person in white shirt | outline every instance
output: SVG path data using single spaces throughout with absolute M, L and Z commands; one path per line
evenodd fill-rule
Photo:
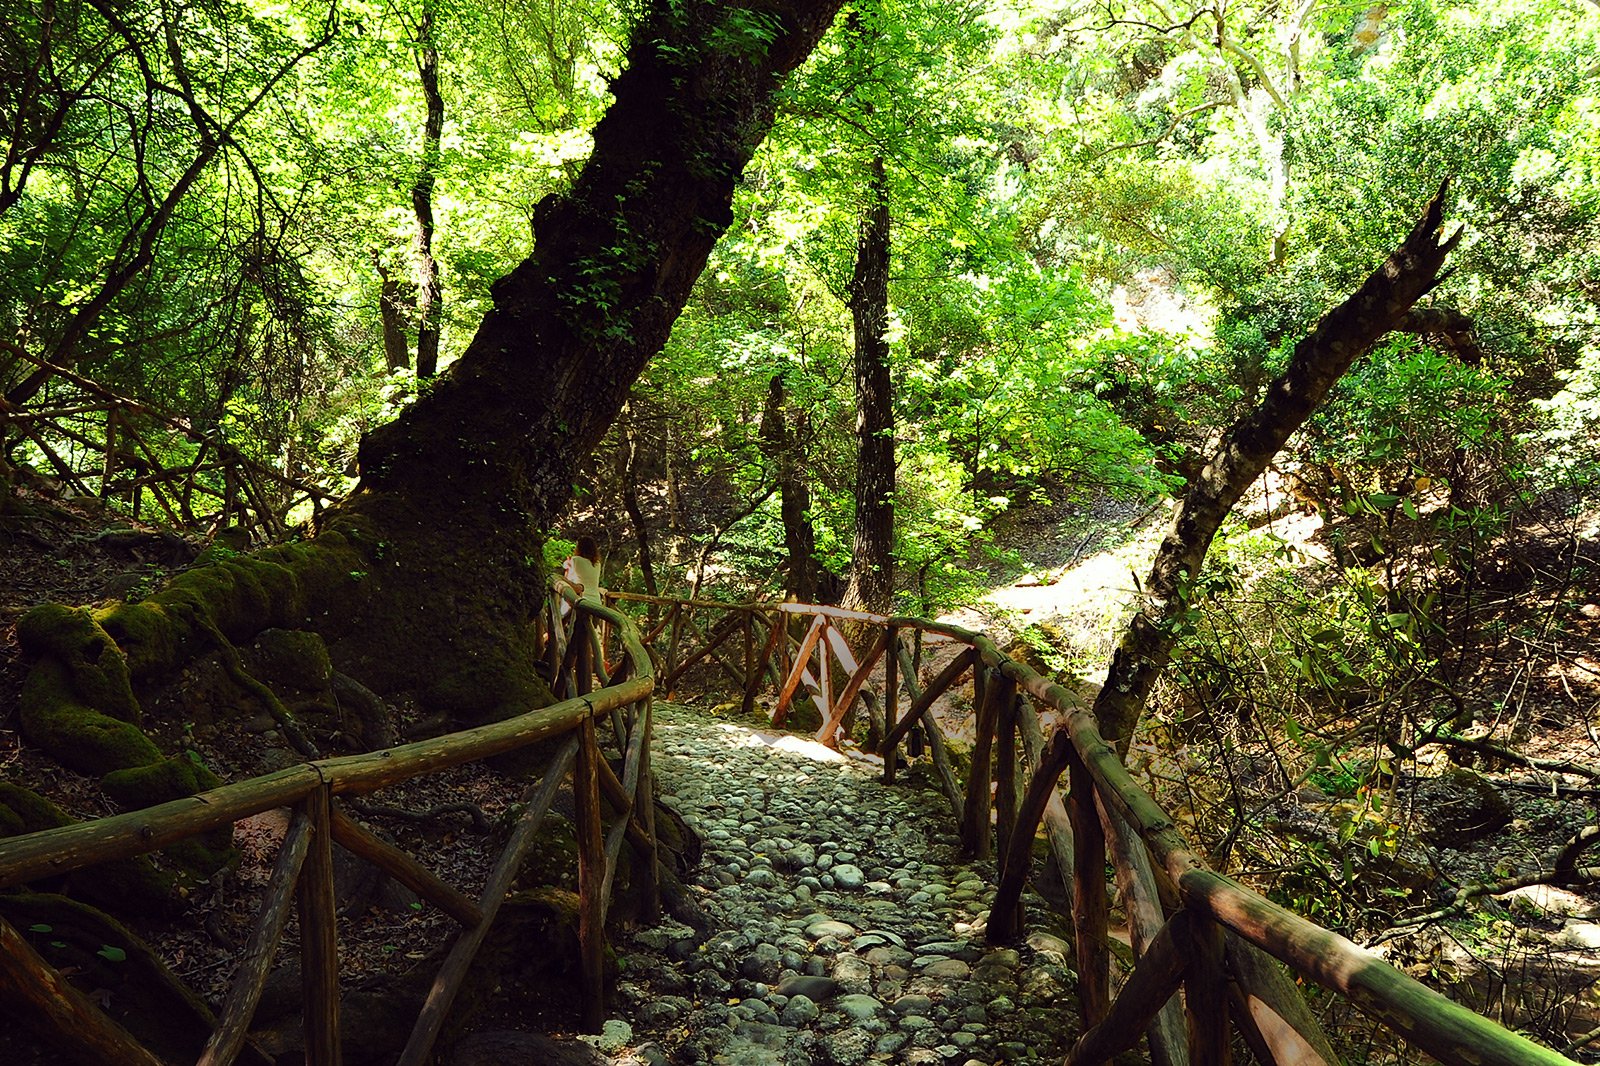
M 565 560 L 563 567 L 563 578 L 579 599 L 597 604 L 603 603 L 603 591 L 601 584 L 598 546 L 593 537 L 583 536 L 578 539 L 574 553 Z

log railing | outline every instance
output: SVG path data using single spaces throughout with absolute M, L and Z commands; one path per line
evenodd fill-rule
M 413 1066 L 429 1062 L 442 1024 L 561 784 L 570 776 L 576 814 L 580 945 L 584 1026 L 597 1032 L 603 1019 L 603 925 L 624 840 L 634 849 L 646 914 L 659 911 L 657 860 L 648 752 L 655 684 L 653 665 L 631 620 L 611 609 L 581 602 L 545 643 L 576 652 L 560 662 L 554 688 L 576 693 L 561 702 L 488 725 L 361 755 L 321 759 L 143 810 L 0 840 L 0 889 L 144 854 L 264 811 L 289 807 L 294 813 L 216 1026 L 198 1061 L 203 1066 L 231 1064 L 245 1048 L 246 1035 L 292 906 L 299 916 L 305 1058 L 317 1066 L 340 1062 L 338 938 L 334 906 L 331 846 L 335 842 L 377 866 L 454 919 L 461 927 L 433 982 L 398 1064 Z M 476 901 L 450 885 L 416 859 L 372 834 L 341 809 L 340 802 L 456 765 L 476 761 L 564 737 L 539 782 L 527 789 L 518 821 Z M 13 927 L 0 919 L 0 1010 L 43 1031 L 53 1048 L 85 1061 L 132 1066 L 159 1066 L 160 1061 L 55 970 Z M 621 653 L 608 678 L 598 674 L 596 620 L 616 636 Z M 615 776 L 600 747 L 601 725 L 624 758 L 621 779 Z
M 1310 1066 L 1340 1062 L 1290 977 L 1317 984 L 1343 997 L 1419 1050 L 1450 1066 L 1571 1066 L 1572 1060 L 1498 1025 L 1422 985 L 1340 935 L 1319 927 L 1205 865 L 1157 802 L 1134 781 L 1082 699 L 1005 654 L 986 636 L 954 625 L 788 602 L 765 607 L 766 614 L 805 620 L 804 637 L 782 640 L 776 660 L 785 666 L 772 712 L 780 723 L 803 685 L 824 721 L 816 739 L 833 745 L 879 660 L 884 663 L 883 714 L 871 723 L 886 782 L 894 781 L 899 748 L 915 728 L 929 746 L 967 857 L 997 856 L 1000 884 L 986 927 L 991 942 L 1014 941 L 1023 929 L 1022 889 L 1032 862 L 1033 834 L 1016 828 L 1043 825 L 1055 865 L 1071 888 L 1079 1005 L 1085 1031 L 1067 1059 L 1068 1066 L 1101 1064 L 1147 1040 L 1149 1060 L 1161 1066 L 1229 1063 L 1234 1032 L 1269 1066 Z M 954 778 L 931 709 L 935 700 L 971 676 L 976 711 L 970 773 L 964 786 Z M 1112 996 L 1107 864 L 1113 869 L 1137 962 Z M 918 684 L 905 635 L 956 643 L 958 651 L 924 689 Z M 1066 747 L 1067 789 L 1037 773 L 1046 749 L 1039 712 L 1061 720 L 1051 743 Z M 839 626 L 852 626 L 868 653 L 855 657 Z M 830 660 L 848 671 L 842 686 L 830 682 Z M 1032 778 L 1021 797 L 1016 789 L 1019 762 Z M 901 687 L 911 701 L 903 717 L 897 714 Z
M 651 699 L 698 667 L 728 676 L 749 711 L 764 681 L 772 681 L 774 721 L 782 723 L 803 687 L 822 719 L 817 739 L 835 745 L 862 700 L 886 781 L 894 781 L 901 745 L 926 746 L 968 857 L 997 856 L 1000 882 L 986 928 L 992 942 L 1012 941 L 1023 929 L 1022 889 L 1032 861 L 1032 826 L 1043 825 L 1055 866 L 1071 889 L 1082 1032 L 1068 1066 L 1104 1063 L 1146 1039 L 1150 1062 L 1162 1065 L 1228 1063 L 1235 1032 L 1264 1065 L 1309 1066 L 1340 1061 L 1290 976 L 1328 988 L 1447 1066 L 1552 1066 L 1572 1061 L 1451 1002 L 1339 935 L 1317 926 L 1206 866 L 1153 798 L 1133 780 L 1081 699 L 1006 655 L 984 635 L 952 625 L 803 604 L 723 603 L 608 593 L 614 602 L 648 610 L 647 637 L 620 611 L 584 603 L 551 609 L 540 636 L 543 667 L 562 702 L 498 723 L 374 753 L 317 761 L 143 811 L 0 841 L 0 887 L 144 853 L 264 810 L 291 806 L 295 811 L 253 933 L 202 1063 L 227 1063 L 238 1054 L 292 900 L 301 915 L 306 1041 L 312 1063 L 338 1062 L 336 946 L 327 857 L 331 841 L 373 861 L 458 921 L 463 929 L 441 968 L 400 1063 L 426 1062 L 449 1006 L 561 781 L 572 771 L 577 823 L 585 1025 L 601 1021 L 601 933 L 621 847 L 627 841 L 642 861 L 647 907 L 655 907 L 657 869 L 649 767 Z M 363 829 L 338 808 L 337 799 L 556 737 L 565 737 L 476 902 Z M 98 1061 L 152 1066 L 157 1061 L 36 955 L 17 931 L 0 921 L 0 997 Z M 974 688 L 976 732 L 967 782 L 955 775 L 932 707 L 969 674 Z M 1113 995 L 1108 929 L 1110 865 L 1128 923 L 1135 963 Z M 953 643 L 958 650 L 924 688 L 908 641 Z M 1048 744 L 1066 748 L 1067 788 L 1039 772 Z M 599 752 L 602 726 L 625 756 L 620 779 Z M 1048 741 L 1040 725 L 1043 710 L 1061 721 Z M 882 700 L 870 684 L 882 664 Z M 1032 778 L 1020 791 L 1019 767 Z
M 245 454 L 216 431 L 204 431 L 150 404 L 126 397 L 65 367 L 53 365 L 0 338 L 0 351 L 37 364 L 73 393 L 73 398 L 49 406 L 17 407 L 0 398 L 0 439 L 17 438 L 28 442 L 50 467 L 54 477 L 80 497 L 125 498 L 133 518 L 140 518 L 147 498 L 174 529 L 191 529 L 234 524 L 259 531 L 264 540 L 284 535 L 287 513 L 307 500 L 317 512 L 337 494 Z M 173 457 L 192 449 L 192 457 L 177 461 Z

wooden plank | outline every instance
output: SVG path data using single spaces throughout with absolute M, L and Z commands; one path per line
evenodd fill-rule
M 1080 1006 L 1086 1029 L 1100 1023 L 1104 1018 L 1109 1002 L 1108 908 L 1105 875 L 1105 844 L 1097 812 L 1093 781 L 1076 751 L 1068 746 L 1070 783 L 1066 805 L 1073 832 L 1075 853 L 1072 910 Z
M 1146 954 L 1140 959 L 1101 1022 L 1088 1030 L 1075 1043 L 1066 1060 L 1066 1066 L 1101 1066 L 1135 1047 L 1140 1036 L 1164 1005 L 1171 1001 L 1183 978 L 1190 933 L 1187 913 L 1180 911 L 1154 937 Z
M 627 833 L 634 811 L 638 806 L 644 744 L 647 730 L 641 718 L 628 738 L 624 761 L 624 771 L 621 789 L 626 798 L 626 807 L 621 811 L 605 841 L 605 867 L 601 892 L 603 903 L 601 917 L 602 928 L 610 905 L 623 837 Z
M 825 637 L 834 656 L 842 667 L 847 675 L 855 673 L 859 667 L 859 663 L 846 637 L 835 627 L 830 624 L 825 632 Z
M 1223 963 L 1223 928 L 1208 917 L 1194 914 L 1189 931 L 1191 945 L 1189 966 L 1184 981 L 1191 1061 L 1194 1066 L 1229 1066 L 1232 1060 L 1231 1028 L 1229 1022 L 1230 1008 L 1227 991 L 1228 980 Z
M 526 805 L 487 881 L 478 905 L 484 919 L 474 928 L 463 932 L 452 946 L 435 977 L 407 1043 L 395 1066 L 422 1066 L 429 1061 L 441 1027 L 490 928 L 565 777 L 574 762 L 579 740 L 570 736 L 553 757 L 539 783 L 526 789 L 521 798 Z
M 299 918 L 304 1042 L 307 1062 L 313 1066 L 339 1066 L 342 1056 L 339 1026 L 338 954 L 333 876 L 330 789 L 320 787 L 305 798 L 300 809 L 311 825 L 309 849 L 296 886 L 296 911 Z
M 298 812 L 282 842 L 263 896 L 263 902 L 243 954 L 235 968 L 229 990 L 216 1026 L 200 1056 L 196 1066 L 230 1066 L 243 1048 L 247 1033 L 272 965 L 295 894 L 295 884 L 308 851 L 312 833 L 310 820 L 304 812 Z
M 838 729 L 867 681 L 868 676 L 884 653 L 887 647 L 887 631 L 880 634 L 865 657 L 857 664 L 844 689 L 831 709 L 828 718 L 816 735 L 816 739 L 830 746 L 836 746 Z M 830 626 L 828 631 L 830 642 L 837 633 Z M 848 654 L 849 650 L 847 644 L 843 650 Z M 844 639 L 840 634 L 839 640 L 842 644 Z
M 314 767 L 302 765 L 137 811 L 0 840 L 0 887 L 9 887 L 42 877 L 60 875 L 102 863 L 152 852 L 196 834 L 230 824 L 242 818 L 278 807 L 293 806 L 321 785 L 321 778 Z
M 34 1029 L 51 1048 L 87 1066 L 165 1066 L 161 1061 L 100 1010 L 33 949 L 24 936 L 0 918 L 0 1002 L 6 1003 L 7 1026 L 21 1021 Z
M 821 643 L 817 650 L 817 673 L 815 685 L 812 692 L 813 700 L 821 717 L 825 722 L 830 716 L 833 704 L 834 690 L 832 682 L 832 661 L 828 650 L 826 638 L 831 627 L 825 618 L 818 618 L 822 622 Z
M 1124 911 L 1128 921 L 1132 949 L 1136 960 L 1142 960 L 1165 925 L 1164 916 L 1148 854 L 1142 842 L 1116 808 L 1102 803 L 1099 808 L 1108 851 L 1116 875 Z M 1151 1021 L 1148 1033 L 1151 1066 L 1183 1066 L 1189 1062 L 1186 1030 L 1181 1005 L 1174 1001 L 1166 1003 Z
M 605 860 L 596 763 L 601 757 L 596 741 L 593 718 L 585 718 L 579 726 L 579 745 L 573 784 L 578 857 L 579 911 L 578 934 L 580 948 L 582 1021 L 583 1032 L 598 1033 L 604 1019 L 603 983 L 604 977 L 604 899 L 602 893 L 605 874 Z
M 826 623 L 823 618 L 817 617 L 808 630 L 794 657 L 793 666 L 785 681 L 772 715 L 772 723 L 776 726 L 783 726 L 791 699 L 806 669 L 806 665 Z
M 1225 963 L 1234 980 L 1228 984 L 1234 1020 L 1259 1061 L 1278 1066 L 1340 1066 L 1340 1060 L 1296 986 L 1289 980 L 1280 964 L 1230 930 L 1224 934 Z
M 1054 779 L 1043 780 L 1038 777 L 1045 747 L 1038 714 L 1030 701 L 1018 707 L 1017 725 L 1027 766 L 1033 776 L 1017 812 L 1010 845 L 1003 854 L 996 896 L 987 925 L 987 937 L 993 943 L 1007 943 L 1019 937 L 1024 920 L 1021 892 L 1032 865 L 1032 843 L 1035 833 L 1020 827 L 1038 825 L 1040 814 L 1030 812 L 1034 803 L 1042 804 L 1043 821 L 1053 860 L 1063 887 L 1070 893 L 1074 875 L 1074 850 L 1069 817 Z
M 805 604 L 786 602 L 778 605 L 779 610 L 792 614 L 807 615 L 836 620 L 860 621 L 887 624 L 890 620 L 889 616 L 874 613 L 821 605 Z
M 988 859 L 992 853 L 991 798 L 992 756 L 1000 705 L 1010 700 L 1015 687 L 1012 681 L 984 672 L 977 675 L 984 678 L 983 697 L 979 707 L 964 806 L 965 816 L 961 825 L 961 852 L 965 859 Z
M 906 717 L 886 736 L 879 749 L 880 753 L 890 750 L 901 741 L 910 729 L 945 691 L 952 686 L 967 669 L 972 666 L 977 657 L 977 652 L 969 647 L 960 652 L 935 678 L 920 696 L 915 697 Z M 915 675 L 909 672 L 907 677 Z
M 331 830 L 335 841 L 351 853 L 371 863 L 442 910 L 464 927 L 472 928 L 482 920 L 482 915 L 474 901 L 440 878 L 430 869 L 404 851 L 382 840 L 348 816 L 336 806 L 332 811 Z
M 563 734 L 592 713 L 605 713 L 651 694 L 655 681 L 647 674 L 597 691 L 585 698 L 569 700 L 494 723 L 380 751 L 325 760 L 312 764 L 332 783 L 336 794 L 359 794 L 382 788 L 424 773 L 506 752 Z
M 887 645 L 889 649 L 885 663 L 885 724 L 884 733 L 885 739 L 893 733 L 898 718 L 899 658 L 903 651 L 900 641 L 898 627 L 891 626 L 886 629 Z M 895 783 L 898 757 L 896 747 L 885 746 L 884 757 L 883 782 L 891 785 Z

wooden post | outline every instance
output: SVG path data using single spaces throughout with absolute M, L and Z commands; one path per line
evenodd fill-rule
M 900 644 L 898 627 L 889 626 L 886 632 L 886 640 L 888 651 L 885 663 L 885 737 L 892 735 L 896 726 L 898 710 L 899 666 L 899 657 L 902 652 Z M 889 745 L 882 753 L 884 758 L 883 780 L 885 784 L 894 784 L 896 779 L 897 748 Z
M 1002 686 L 1006 689 L 1000 704 L 994 757 L 996 785 L 994 803 L 996 812 L 998 852 L 1003 856 L 1009 853 L 1016 818 L 1018 797 L 1016 778 L 1016 740 L 1019 697 L 1013 682 Z
M 577 696 L 587 696 L 594 688 L 593 630 L 591 618 L 582 608 L 575 606 L 574 611 L 577 617 L 575 622 L 572 641 L 576 655 L 574 665 L 574 673 Z
M 1145 845 L 1118 810 L 1112 804 L 1100 804 L 1101 822 L 1128 923 L 1133 953 L 1141 965 L 1157 936 L 1165 928 L 1163 911 L 1155 883 L 1155 877 Z M 1181 1007 L 1175 1000 L 1165 1004 L 1151 1021 L 1148 1034 L 1152 1066 L 1185 1066 L 1189 1061 L 1186 1033 Z
M 782 726 L 786 718 L 788 707 L 795 691 L 802 679 L 812 650 L 821 636 L 821 631 L 826 622 L 825 618 L 819 615 L 815 619 L 800 644 L 773 711 L 772 722 L 774 726 Z
M 311 833 L 310 820 L 302 812 L 297 814 L 281 845 L 263 898 L 263 902 L 243 955 L 236 966 L 230 988 L 215 1028 L 198 1061 L 197 1066 L 229 1066 L 239 1054 L 268 976 L 295 893 L 294 888 L 309 848 Z
M 1338 1057 L 1294 982 L 1286 975 L 1278 962 L 1230 930 L 1225 931 L 1225 963 L 1233 978 L 1229 988 L 1234 1020 L 1259 1061 L 1279 1066 L 1341 1066 Z
M 742 714 L 749 715 L 753 713 L 756 694 L 760 686 L 762 674 L 770 664 L 779 641 L 783 635 L 783 616 L 779 613 L 772 621 L 759 659 L 747 673 L 742 710 Z M 756 616 L 753 609 L 750 616 L 753 622 Z
M 602 892 L 606 866 L 601 821 L 597 762 L 600 758 L 592 716 L 585 716 L 579 728 L 580 739 L 573 785 L 578 848 L 579 914 L 579 938 L 582 973 L 582 1024 L 585 1032 L 599 1032 L 604 1021 L 603 978 L 604 932 L 603 928 L 604 900 Z
M 960 652 L 913 702 L 905 718 L 900 721 L 894 729 L 889 731 L 880 746 L 880 752 L 887 750 L 898 744 L 916 723 L 931 707 L 934 701 L 956 682 L 963 673 L 976 662 L 977 651 L 969 647 Z M 907 672 L 907 678 L 915 678 L 914 672 Z
M 1105 1016 L 1109 1000 L 1108 906 L 1105 873 L 1105 844 L 1098 814 L 1093 779 L 1076 750 L 1069 744 L 1067 748 L 1070 778 L 1067 808 L 1074 836 L 1074 874 L 1072 914 L 1078 970 L 1079 999 L 1086 1029 L 1099 1024 Z
M 300 808 L 312 827 L 309 848 L 297 885 L 296 904 L 300 930 L 305 1055 L 308 1066 L 339 1066 L 341 1059 L 339 1027 L 339 995 L 335 905 L 333 881 L 330 789 L 322 786 L 307 796 Z
M 927 694 L 919 690 L 916 668 L 903 644 L 899 650 L 899 661 L 908 695 L 912 698 L 912 706 L 905 718 L 892 730 L 886 730 L 886 736 L 880 748 L 892 748 L 900 736 L 919 720 L 924 724 L 928 744 L 943 791 L 951 807 L 954 824 L 960 825 L 962 818 L 964 797 L 953 771 L 940 733 L 928 705 L 921 703 Z M 920 639 L 921 630 L 914 630 Z
M 642 918 L 647 923 L 653 923 L 659 919 L 661 908 L 659 877 L 659 851 L 655 815 L 655 796 L 651 757 L 653 738 L 653 700 L 647 697 L 642 706 L 642 727 L 645 731 L 643 748 L 640 757 L 640 773 L 639 792 L 636 802 L 647 835 L 648 851 L 640 878 L 642 902 Z
M 1232 1062 L 1229 1017 L 1230 1011 L 1227 974 L 1224 967 L 1224 944 L 1222 927 L 1207 917 L 1194 913 L 1190 929 L 1191 948 L 1189 965 L 1185 982 L 1191 1061 L 1192 1066 L 1228 1066 Z
M 475 928 L 463 932 L 452 946 L 434 979 L 406 1045 L 396 1062 L 396 1066 L 421 1066 L 430 1059 L 431 1051 L 455 998 L 492 923 L 562 782 L 573 763 L 579 741 L 570 733 L 547 767 L 541 781 L 525 790 L 521 798 L 527 805 L 489 876 L 479 902 L 484 918 Z
M 673 672 L 676 668 L 682 632 L 682 624 L 687 608 L 680 602 L 675 602 L 670 613 L 671 622 L 668 649 L 663 674 L 667 676 L 676 676 Z M 664 681 L 662 687 L 667 690 L 666 694 L 670 697 L 671 693 L 670 682 Z
M 1039 776 L 1045 745 L 1036 709 L 1027 701 L 1019 705 L 1016 721 L 1026 759 L 1025 766 L 1033 776 L 1014 818 L 1010 845 L 1003 853 L 995 901 L 991 909 L 986 934 L 991 943 L 1007 943 L 1019 937 L 1025 917 L 1020 893 L 1032 866 L 1032 843 L 1036 831 L 1023 828 L 1038 825 L 1039 814 L 1032 813 L 1031 804 L 1040 804 L 1052 856 L 1063 887 L 1070 894 L 1074 878 L 1074 851 L 1069 817 L 1054 780 L 1045 780 Z
M 878 637 L 865 657 L 854 665 L 852 674 L 815 738 L 831 747 L 837 744 L 837 733 L 866 682 L 868 676 L 884 653 L 887 646 L 887 632 Z M 830 637 L 836 634 L 830 628 Z M 849 653 L 847 645 L 842 651 Z M 841 655 L 841 662 L 847 666 L 844 659 Z
M 817 646 L 817 688 L 813 695 L 819 714 L 825 722 L 829 719 L 834 702 L 834 690 L 832 684 L 831 660 L 828 637 L 832 627 L 825 615 L 819 615 L 822 626 L 819 632 L 820 639 Z
M 1015 688 L 1011 680 L 995 672 L 979 668 L 975 677 L 984 681 L 980 687 L 983 695 L 978 711 L 975 737 L 961 829 L 962 853 L 965 858 L 987 859 L 992 853 L 991 804 L 991 760 L 1000 705 L 1011 701 Z
M 7 1005 L 7 1027 L 25 1020 L 56 1050 L 84 1062 L 105 1066 L 164 1066 L 159 1060 L 101 1011 L 34 950 L 24 936 L 0 918 L 0 993 Z
M 1140 959 L 1101 1023 L 1085 1032 L 1074 1045 L 1066 1061 L 1067 1066 L 1098 1066 L 1135 1047 L 1141 1033 L 1163 1006 L 1171 1001 L 1183 978 L 1189 941 L 1189 914 L 1180 910 L 1158 933 L 1144 957 Z

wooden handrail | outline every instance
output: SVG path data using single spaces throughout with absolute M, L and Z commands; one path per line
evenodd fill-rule
M 1283 962 L 1294 974 L 1330 989 L 1448 1066 L 1572 1066 L 1572 1060 L 1508 1030 L 1427 988 L 1345 938 L 1309 921 L 1206 866 L 1158 803 L 1134 781 L 1081 696 L 1008 657 L 986 635 L 948 623 L 797 603 L 731 604 L 609 592 L 607 599 L 732 612 L 811 616 L 815 619 L 784 682 L 777 709 L 783 710 L 823 632 L 834 619 L 940 635 L 966 647 L 930 690 L 921 693 L 897 640 L 883 638 L 913 701 L 907 716 L 893 723 L 881 753 L 889 760 L 912 719 L 932 724 L 926 712 L 935 691 L 954 683 L 965 669 L 991 672 L 983 724 L 1006 752 L 1010 693 L 1018 689 L 1063 717 L 1048 746 L 1066 755 L 1073 783 L 1069 818 L 1077 832 L 1074 921 L 1079 931 L 1080 988 L 1090 1023 L 1151 1018 L 1157 994 L 1181 980 L 1190 985 L 1191 1027 L 1199 1058 L 1224 1053 L 1229 1002 L 1219 968 L 1241 952 L 1259 949 Z M 577 753 L 583 784 L 584 866 L 596 888 L 610 883 L 623 835 L 654 856 L 648 764 L 649 702 L 656 686 L 651 658 L 631 621 L 615 609 L 580 600 L 574 609 L 615 626 L 627 654 L 627 680 L 507 720 L 378 752 L 321 760 L 141 811 L 0 841 L 0 887 L 148 852 L 270 808 L 297 805 L 313 814 L 333 795 L 361 793 L 576 730 L 586 739 L 570 742 L 550 772 L 561 775 Z M 1123 992 L 1135 1000 L 1105 998 L 1104 839 L 1127 892 L 1138 896 L 1143 957 Z M 627 760 L 621 781 L 599 769 L 592 733 L 597 717 L 638 705 L 626 736 L 616 727 Z M 596 1018 L 595 929 L 608 901 L 599 892 L 585 899 L 586 1015 Z M 1021 867 L 1006 863 L 990 929 L 1016 926 L 1002 916 L 1016 906 Z M 498 905 L 491 888 L 477 906 L 485 918 L 465 934 L 451 965 L 463 970 Z M 1181 905 L 1189 928 L 1181 938 L 1155 926 L 1161 906 L 1152 893 L 1156 877 L 1168 910 Z M 608 841 L 595 836 L 601 786 L 620 813 Z M 431 1016 L 412 1041 L 405 1062 L 421 1061 L 442 1018 Z M 1103 1026 L 1079 1046 L 1099 1052 L 1128 1035 Z M 1311 1032 L 1301 1043 L 1313 1060 L 1328 1061 L 1327 1043 Z M 1055 783 L 1036 775 L 1027 792 L 1042 808 Z M 966 798 L 968 824 L 988 802 L 986 786 Z M 762 657 L 789 652 L 790 635 L 768 640 Z M 765 668 L 746 639 L 745 678 Z M 463 921 L 472 918 L 471 903 L 452 897 L 449 908 Z M 1155 868 L 1141 867 L 1127 842 L 1141 842 Z M 1025 853 L 1030 842 L 1012 836 L 1008 856 Z M 848 696 L 866 682 L 865 668 L 850 679 Z M 539 790 L 546 806 L 553 784 L 547 779 Z M 336 1017 L 320 1021 L 322 1042 Z M 832 703 L 825 679 L 818 700 Z
M 626 657 L 616 674 L 627 679 L 606 686 L 603 665 L 581 655 L 580 696 L 479 727 L 375 752 L 318 760 L 139 811 L 0 840 L 0 888 L 143 854 L 267 810 L 291 806 L 300 812 L 284 844 L 223 1018 L 209 1039 L 203 1061 L 221 1066 L 236 1056 L 293 898 L 300 919 L 305 1038 L 309 1060 L 336 1065 L 340 1059 L 337 940 L 330 847 L 335 838 L 420 892 L 466 927 L 439 976 L 404 1056 L 411 1063 L 429 1055 L 448 1004 L 483 940 L 542 814 L 577 756 L 579 805 L 585 845 L 578 859 L 585 1025 L 596 1030 L 604 1016 L 602 921 L 622 839 L 627 838 L 650 864 L 657 862 L 653 818 L 636 816 L 648 787 L 649 699 L 655 687 L 653 665 L 634 624 L 617 610 L 584 600 L 575 607 L 587 652 L 591 620 L 604 620 L 619 633 Z M 573 732 L 582 739 L 564 746 L 538 789 L 538 813 L 521 821 L 477 904 L 414 859 L 377 839 L 331 805 L 334 795 L 363 793 Z M 72 996 L 64 978 L 0 921 L 0 991 L 38 1015 L 55 1035 L 96 1061 L 150 1063 L 155 1059 L 81 996 Z M 597 775 L 604 763 L 595 740 L 596 721 L 609 714 L 625 756 L 622 812 L 613 827 L 613 844 L 601 849 Z M 647 911 L 657 907 L 654 869 L 643 873 Z M 621 710 L 640 705 L 625 735 Z M 588 692 L 594 675 L 605 687 Z
M 986 635 L 950 623 L 788 602 L 739 606 L 815 618 L 777 703 L 784 710 L 823 627 L 837 619 L 938 635 L 967 647 L 930 687 L 930 691 L 946 688 L 968 669 L 991 670 L 1064 718 L 1050 744 L 1070 746 L 1075 781 L 1102 805 L 1074 802 L 1079 833 L 1091 841 L 1104 838 L 1101 822 L 1135 832 L 1195 927 L 1175 950 L 1188 956 L 1184 967 L 1199 967 L 1184 980 L 1211 982 L 1195 996 L 1207 1014 L 1196 1030 L 1208 1046 L 1194 1050 L 1202 1058 L 1215 1053 L 1230 1006 L 1213 970 L 1224 963 L 1223 931 L 1283 962 L 1295 974 L 1342 995 L 1362 1011 L 1386 1023 L 1416 1047 L 1453 1066 L 1573 1066 L 1573 1060 L 1517 1034 L 1427 988 L 1354 943 L 1299 916 L 1208 867 L 1185 840 L 1168 814 L 1131 777 L 1081 696 L 1006 655 Z M 1137 880 L 1143 946 L 1156 954 L 1159 973 L 1129 986 L 1144 991 L 1173 985 L 1171 947 L 1155 948 L 1149 866 L 1128 871 Z M 1103 947 L 1080 945 L 1080 992 L 1088 990 L 1090 1018 L 1130 1016 L 1102 998 Z M 911 723 L 932 701 L 927 692 L 917 694 L 906 670 L 914 711 L 893 724 L 879 751 L 889 763 Z M 1098 846 L 1080 849 L 1078 881 L 1100 879 L 1104 870 Z M 1001 912 L 1017 905 L 1003 887 L 991 917 L 990 929 L 1014 926 Z M 1082 930 L 1105 925 L 1090 884 L 1088 910 L 1076 918 Z M 1318 1061 L 1329 1061 L 1326 1041 L 1311 1033 L 1298 1045 Z M 1012 854 L 1026 854 L 1030 841 L 1013 841 Z M 968 794 L 968 804 L 985 799 Z M 1133 1012 L 1144 1017 L 1142 1001 Z M 992 738 L 978 737 L 980 748 Z

